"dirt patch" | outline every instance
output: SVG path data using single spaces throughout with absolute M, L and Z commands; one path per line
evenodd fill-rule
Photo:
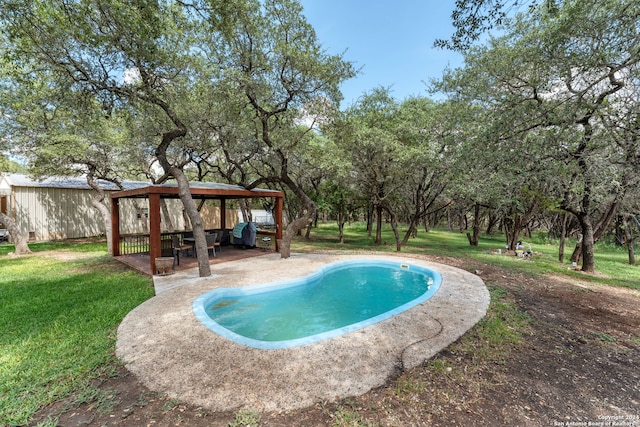
M 517 426 L 602 425 L 640 426 L 640 311 L 640 291 L 605 287 L 551 276 L 539 278 L 517 275 L 493 266 L 467 263 L 459 260 L 433 257 L 428 260 L 478 272 L 487 285 L 504 289 L 504 297 L 530 318 L 530 333 L 502 360 L 496 361 L 481 357 L 483 342 L 477 342 L 477 351 L 452 346 L 438 354 L 431 362 L 404 372 L 383 386 L 364 395 L 332 403 L 320 402 L 306 409 L 279 413 L 228 412 L 210 412 L 203 408 L 186 405 L 150 391 L 141 385 L 134 376 L 123 369 L 97 386 L 102 398 L 70 408 L 66 402 L 60 402 L 39 412 L 37 421 L 58 417 L 60 425 L 131 426 L 155 425 L 221 426 L 240 425 L 240 419 L 260 418 L 259 426 Z
M 96 257 L 94 253 L 89 252 L 85 253 L 74 251 L 53 250 L 49 251 L 41 251 L 37 252 L 37 255 L 43 257 L 55 259 L 59 261 L 66 262 L 82 260 L 87 259 L 91 259 Z

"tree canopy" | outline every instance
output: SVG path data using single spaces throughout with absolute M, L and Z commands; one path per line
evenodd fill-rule
M 181 199 L 192 224 L 199 254 L 206 254 L 202 222 L 189 191 L 185 167 L 212 155 L 215 144 L 225 141 L 224 136 L 233 135 L 249 147 L 239 147 L 240 156 L 263 154 L 254 147 L 265 145 L 270 160 L 280 160 L 278 176 L 262 177 L 263 181 L 280 181 L 310 206 L 310 201 L 287 172 L 290 141 L 293 117 L 306 101 L 321 97 L 339 102 L 338 84 L 353 74 L 349 63 L 323 52 L 312 29 L 303 18 L 301 5 L 295 1 L 243 1 L 219 3 L 214 1 L 172 2 L 77 0 L 79 1 L 29 2 L 8 1 L 1 3 L 4 64 L 11 64 L 10 88 L 19 87 L 37 108 L 33 112 L 43 118 L 47 135 L 55 134 L 52 123 L 57 120 L 62 126 L 61 134 L 69 136 L 70 152 L 90 154 L 86 141 L 70 128 L 80 119 L 93 132 L 89 139 L 92 151 L 100 144 L 97 125 L 85 113 L 100 108 L 105 116 L 133 117 L 133 129 L 147 131 L 126 140 L 130 151 L 152 152 L 167 175 L 177 179 Z M 14 102 L 12 120 L 29 122 L 27 111 Z M 38 146 L 43 156 L 48 157 L 46 145 L 53 147 L 60 143 L 60 138 L 46 139 L 46 143 Z M 242 183 L 252 187 L 259 181 L 254 170 L 242 178 Z M 208 260 L 199 255 L 200 275 L 210 275 Z M 247 121 L 237 125 L 227 113 L 231 110 Z M 63 111 L 67 118 L 52 114 Z M 22 128 L 25 139 L 33 139 Z M 29 92 L 33 85 L 41 90 Z M 42 170 L 35 161 L 33 167 Z
M 425 229 L 441 215 L 457 214 L 462 232 L 473 218 L 469 242 L 477 245 L 481 222 L 490 230 L 499 223 L 509 248 L 515 249 L 522 232 L 538 221 L 548 222 L 547 229 L 566 229 L 568 215 L 582 238 L 571 257 L 586 271 L 594 271 L 593 245 L 614 223 L 633 230 L 640 173 L 639 62 L 638 3 L 630 0 L 544 1 L 459 0 L 452 16 L 458 32 L 449 40 L 435 44 L 463 51 L 466 65 L 446 72 L 431 88 L 445 96 L 436 101 L 422 96 L 396 101 L 385 88 L 371 88 L 356 104 L 341 112 L 340 84 L 356 74 L 351 63 L 324 50 L 297 0 L 170 1 L 166 2 L 81 0 L 29 2 L 6 0 L 0 4 L 2 53 L 0 83 L 2 147 L 27 159 L 32 172 L 42 174 L 73 173 L 113 180 L 144 177 L 155 182 L 175 178 L 199 246 L 205 245 L 201 219 L 187 188 L 190 180 L 220 180 L 253 188 L 264 184 L 287 192 L 288 226 L 283 244 L 285 257 L 292 237 L 325 213 L 342 225 L 351 218 L 365 218 L 371 232 L 376 222 L 375 244 L 380 244 L 383 219 L 391 223 L 398 252 L 423 224 Z M 496 25 L 502 34 L 480 43 L 477 38 Z M 208 259 L 199 259 L 201 276 L 209 274 Z

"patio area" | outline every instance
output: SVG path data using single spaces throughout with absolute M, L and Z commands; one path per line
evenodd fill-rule
M 245 408 L 262 411 L 284 411 L 307 407 L 319 402 L 360 395 L 383 384 L 400 371 L 419 365 L 456 340 L 485 315 L 489 302 L 489 292 L 478 276 L 456 268 L 415 258 L 369 255 L 294 254 L 288 259 L 281 259 L 278 253 L 264 253 L 259 250 L 248 250 L 243 252 L 264 255 L 224 263 L 215 268 L 212 277 L 200 278 L 193 269 L 181 271 L 169 276 L 153 276 L 157 296 L 143 303 L 127 315 L 119 327 L 116 348 L 117 355 L 145 386 L 180 401 L 217 411 Z M 381 322 L 340 336 L 299 347 L 270 350 L 250 348 L 226 339 L 209 329 L 197 319 L 192 306 L 194 299 L 216 288 L 256 285 L 308 275 L 328 263 L 359 258 L 376 259 L 416 264 L 436 270 L 442 275 L 442 285 L 434 296 L 420 305 Z
M 212 266 L 222 263 L 244 259 L 274 253 L 274 248 L 272 243 L 271 246 L 266 248 L 257 247 L 249 249 L 244 249 L 230 245 L 217 248 L 215 256 L 210 252 L 209 255 L 209 264 Z M 147 275 L 152 276 L 150 264 L 150 254 L 132 254 L 130 255 L 120 255 L 113 258 Z M 172 273 L 182 272 L 198 269 L 197 258 L 187 254 L 179 256 L 179 264 L 176 263 Z

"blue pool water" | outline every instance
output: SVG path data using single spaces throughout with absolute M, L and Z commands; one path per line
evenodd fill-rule
M 198 297 L 193 304 L 194 311 L 199 320 L 215 332 L 234 341 L 254 348 L 271 349 L 299 346 L 340 335 L 378 322 L 398 314 L 426 300 L 436 292 L 442 282 L 439 273 L 424 267 L 399 262 L 359 260 L 333 263 L 323 267 L 311 275 L 296 279 L 256 286 L 237 288 L 220 288 Z

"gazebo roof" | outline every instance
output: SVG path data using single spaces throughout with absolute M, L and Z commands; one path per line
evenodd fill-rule
M 237 185 L 219 183 L 203 182 L 190 182 L 189 186 L 192 197 L 197 198 L 246 198 L 269 197 L 283 197 L 283 192 L 269 189 L 256 188 L 249 190 L 244 187 Z M 157 185 L 151 185 L 115 192 L 111 194 L 111 199 L 126 198 L 146 197 L 151 194 L 159 194 L 163 197 L 168 198 L 173 198 L 178 197 L 178 186 L 176 182 Z

